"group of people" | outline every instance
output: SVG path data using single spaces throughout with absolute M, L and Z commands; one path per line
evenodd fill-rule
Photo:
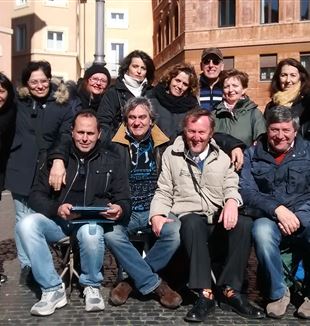
M 163 306 L 174 309 L 181 305 L 182 297 L 176 288 L 170 287 L 161 272 L 178 253 L 188 270 L 187 287 L 197 294 L 197 299 L 184 318 L 189 322 L 203 322 L 214 311 L 216 301 L 223 310 L 231 310 L 246 318 L 260 319 L 265 317 L 280 318 L 284 316 L 290 303 L 290 292 L 285 281 L 281 259 L 281 248 L 283 241 L 299 252 L 305 272 L 303 302 L 297 309 L 297 316 L 310 319 L 310 215 L 310 171 L 307 167 L 310 159 L 309 132 L 310 76 L 300 62 L 290 57 L 279 62 L 271 83 L 271 101 L 267 104 L 264 115 L 246 93 L 249 81 L 247 73 L 234 69 L 224 70 L 223 56 L 219 48 L 206 48 L 201 55 L 201 74 L 198 78 L 192 65 L 184 63 L 173 65 L 153 87 L 155 68 L 150 55 L 138 50 L 131 52 L 121 63 L 118 77 L 112 86 L 109 71 L 102 65 L 94 63 L 77 83 L 54 81 L 48 61 L 31 61 L 22 73 L 22 85 L 15 93 L 11 82 L 0 73 L 0 119 L 1 189 L 11 190 L 16 210 L 16 246 L 21 269 L 20 284 L 36 281 L 42 290 L 41 299 L 30 308 L 33 315 L 49 315 L 67 304 L 65 288 L 54 266 L 49 246 L 68 235 L 76 239 L 80 256 L 80 284 L 83 288 L 86 311 L 103 310 L 105 306 L 100 287 L 103 280 L 103 262 L 105 246 L 109 248 L 128 277 L 122 280 L 111 290 L 109 300 L 114 306 L 125 304 L 134 288 L 144 295 L 154 292 Z M 252 242 L 258 259 L 258 276 L 265 284 L 260 290 L 267 302 L 265 311 L 249 302 L 244 293 L 244 279 Z M 139 231 L 150 234 L 154 243 L 144 258 L 129 239 Z M 73 211 L 74 206 L 102 207 L 94 224 Z M 212 269 L 215 259 L 218 267 Z M 1 274 L 1 282 L 7 278 Z

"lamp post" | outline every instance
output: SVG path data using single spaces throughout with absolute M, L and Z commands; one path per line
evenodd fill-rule
M 96 44 L 94 58 L 94 63 L 106 64 L 105 60 L 104 59 L 105 55 L 104 54 L 104 10 L 105 0 L 96 0 L 96 38 L 95 42 Z

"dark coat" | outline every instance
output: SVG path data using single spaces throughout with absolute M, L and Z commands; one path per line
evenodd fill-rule
M 147 93 L 147 96 L 150 100 L 153 106 L 154 110 L 156 114 L 156 122 L 159 127 L 170 139 L 172 144 L 175 139 L 182 131 L 182 122 L 187 112 L 198 105 L 198 101 L 197 98 L 191 95 L 187 96 L 183 96 L 179 97 L 171 95 L 167 93 L 165 84 L 160 83 L 154 87 L 154 89 Z
M 123 210 L 123 217 L 128 219 L 131 213 L 130 194 L 127 172 L 125 169 L 119 168 L 123 165 L 118 156 L 100 146 L 96 148 L 87 159 L 88 168 L 87 169 L 88 173 L 85 179 L 84 206 L 107 206 L 108 203 L 117 204 L 121 206 Z M 40 171 L 37 183 L 34 185 L 29 198 L 29 204 L 32 209 L 50 218 L 56 216 L 58 208 L 61 204 L 66 203 L 66 197 L 70 190 L 73 182 L 79 170 L 79 155 L 72 144 L 69 151 L 70 153 L 66 166 L 66 184 L 62 187 L 61 191 L 54 192 L 48 183 L 49 173 L 49 164 L 45 163 Z
M 119 127 L 122 121 L 122 110 L 125 104 L 128 100 L 134 96 L 125 85 L 120 76 L 116 80 L 115 84 L 110 87 L 103 96 L 99 105 L 97 113 L 100 124 L 102 128 L 102 132 L 101 139 L 105 142 L 109 142 L 115 134 Z M 146 84 L 142 92 L 141 96 L 144 96 L 147 90 L 148 90 L 152 87 Z
M 44 103 L 39 102 L 29 95 L 29 91 L 25 88 L 21 89 L 17 98 L 17 107 L 16 130 L 7 166 L 5 185 L 10 191 L 21 195 L 28 196 L 36 174 L 37 169 L 44 163 L 47 151 L 57 142 L 66 142 L 71 139 L 70 132 L 73 115 L 71 108 L 67 101 L 69 97 L 68 91 L 60 87 L 58 88 L 53 85 L 49 94 Z
M 301 221 L 303 225 L 310 224 L 310 143 L 299 135 L 296 137 L 293 149 L 288 152 L 281 164 L 277 165 L 267 148 L 267 138 L 265 134 L 256 144 L 245 151 L 244 165 L 241 171 L 240 182 L 240 191 L 245 205 L 256 210 L 262 214 L 255 217 L 268 217 L 275 220 L 275 210 L 278 206 L 282 205 L 294 212 Z
M 0 110 L 0 199 L 1 197 L 1 191 L 4 190 L 4 180 L 7 161 L 9 157 L 10 149 L 13 140 L 15 129 L 16 109 L 16 105 L 12 98 L 7 100 L 7 101 Z

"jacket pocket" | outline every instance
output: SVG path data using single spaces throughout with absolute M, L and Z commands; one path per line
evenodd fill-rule
M 302 167 L 290 167 L 288 172 L 288 176 L 287 193 L 304 193 L 307 189 L 309 187 L 309 183 L 310 171 L 305 170 L 306 166 Z
M 274 173 L 274 169 L 266 168 L 263 167 L 257 168 L 254 167 L 252 170 L 252 174 L 258 187 L 261 192 L 268 193 L 272 193 L 274 188 L 275 178 Z

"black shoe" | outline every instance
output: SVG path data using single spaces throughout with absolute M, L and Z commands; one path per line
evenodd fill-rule
M 22 268 L 20 275 L 19 284 L 22 285 L 26 286 L 32 284 L 34 280 L 33 277 L 31 269 L 31 267 L 27 266 L 26 266 Z
M 200 295 L 198 300 L 196 301 L 194 305 L 189 311 L 185 317 L 184 320 L 190 322 L 201 322 L 205 321 L 207 317 L 210 313 L 215 311 L 215 300 L 206 298 L 204 296 Z
M 0 284 L 5 283 L 7 280 L 7 276 L 3 274 L 0 274 Z
M 234 292 L 229 294 L 231 295 L 228 297 L 223 294 L 222 299 L 219 303 L 220 308 L 225 311 L 233 311 L 243 317 L 251 319 L 258 319 L 265 318 L 265 313 L 261 310 L 250 304 L 245 296 L 241 295 L 238 291 L 230 290 Z

